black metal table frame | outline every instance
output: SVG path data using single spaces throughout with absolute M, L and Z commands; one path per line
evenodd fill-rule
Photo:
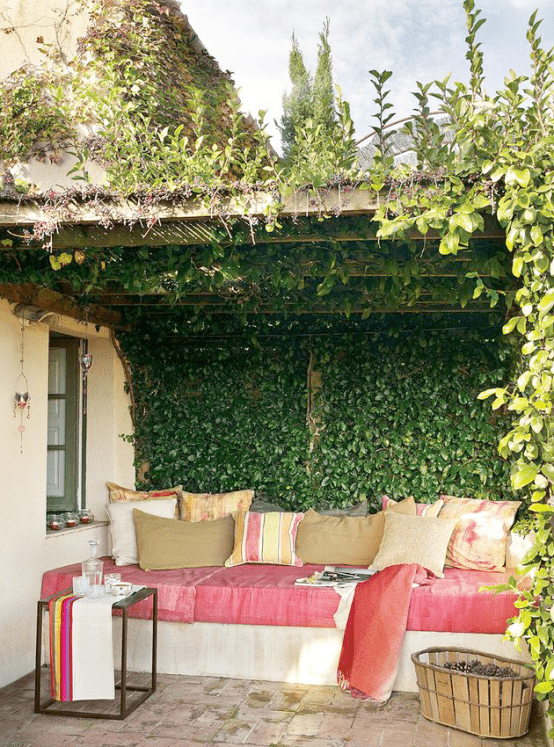
M 114 603 L 112 610 L 120 610 L 122 622 L 121 655 L 121 671 L 120 682 L 114 686 L 120 690 L 120 698 L 119 713 L 110 714 L 63 709 L 49 709 L 53 704 L 60 702 L 50 698 L 47 702 L 41 703 L 42 640 L 43 628 L 43 612 L 48 609 L 48 602 L 59 593 L 38 601 L 37 610 L 36 666 L 35 671 L 35 703 L 34 712 L 49 715 L 118 720 L 123 720 L 156 691 L 157 662 L 157 588 L 144 588 Z M 151 596 L 153 601 L 152 622 L 152 662 L 150 686 L 143 687 L 127 685 L 127 608 Z M 127 703 L 127 691 L 141 691 L 142 695 L 131 704 Z

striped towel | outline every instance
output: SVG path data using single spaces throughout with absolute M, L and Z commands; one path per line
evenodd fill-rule
M 99 598 L 81 597 L 63 592 L 49 601 L 50 627 L 51 694 L 55 700 L 65 702 L 70 701 L 96 699 L 113 699 L 115 695 L 112 618 L 112 606 L 117 599 L 107 595 Z
M 74 603 L 81 597 L 61 593 L 48 602 L 50 625 L 50 659 L 51 697 L 58 701 L 73 701 L 72 646 L 72 610 Z

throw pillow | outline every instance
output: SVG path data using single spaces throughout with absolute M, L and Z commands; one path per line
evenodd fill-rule
M 165 489 L 161 489 L 148 491 L 139 491 L 132 489 L 128 489 L 111 482 L 106 482 L 109 492 L 109 498 L 110 502 L 132 501 L 138 501 L 167 498 L 179 498 L 183 486 L 177 486 Z
M 439 514 L 440 510 L 443 505 L 443 500 L 440 498 L 431 504 L 421 503 L 415 503 L 416 515 L 421 516 L 426 516 L 430 518 L 436 518 Z M 396 501 L 385 495 L 382 498 L 382 510 L 384 511 L 398 503 Z
M 388 511 L 385 515 L 385 525 L 383 537 L 379 551 L 370 567 L 378 571 L 394 565 L 417 563 L 439 578 L 445 577 L 443 572 L 448 544 L 455 526 L 455 522 L 438 518 L 434 518 L 403 515 Z
M 176 498 L 175 517 L 179 519 L 182 485 L 164 489 L 159 489 L 148 491 L 138 491 L 120 486 L 111 482 L 106 482 L 109 492 L 109 503 L 118 502 L 137 501 Z
M 296 543 L 296 554 L 305 563 L 341 565 L 355 565 L 368 566 L 374 558 L 380 542 L 383 528 L 376 514 L 365 516 L 332 516 L 322 515 L 309 508 L 299 525 Z
M 110 529 L 112 552 L 116 566 L 138 564 L 138 557 L 133 516 L 133 509 L 137 508 L 147 513 L 166 518 L 174 518 L 176 506 L 176 499 L 156 499 L 148 501 L 126 501 L 111 503 L 106 506 L 110 522 Z
M 367 500 L 364 500 L 355 505 L 344 509 L 319 509 L 318 513 L 322 515 L 335 516 L 345 516 L 354 517 L 367 515 Z
M 225 563 L 227 567 L 248 563 L 257 563 L 302 566 L 302 560 L 295 554 L 295 543 L 298 526 L 304 515 L 303 513 L 283 512 L 274 512 L 258 513 L 245 511 L 232 514 L 235 520 L 234 549 L 232 553 Z
M 195 522 L 222 518 L 238 511 L 249 511 L 254 495 L 254 490 L 241 490 L 225 493 L 190 493 L 182 490 L 181 507 L 181 518 L 186 521 Z
M 388 506 L 387 511 L 381 511 L 374 514 L 376 527 L 375 528 L 375 534 L 372 534 L 372 543 L 369 549 L 369 552 L 373 558 L 376 556 L 382 541 L 385 525 L 385 514 L 390 512 L 405 515 L 416 516 L 416 506 L 413 497 L 408 497 L 397 503 L 393 500 Z
M 196 522 L 186 522 L 155 516 L 134 508 L 133 512 L 138 554 L 138 562 L 141 569 L 146 571 L 155 570 L 217 566 L 223 566 L 233 549 L 234 537 L 234 519 L 230 516 L 212 521 Z
M 438 517 L 456 521 L 456 525 L 447 552 L 446 565 L 463 569 L 498 571 L 505 567 L 507 535 L 514 521 L 517 510 L 522 503 L 518 501 L 492 501 L 446 496 L 440 496 L 445 501 Z

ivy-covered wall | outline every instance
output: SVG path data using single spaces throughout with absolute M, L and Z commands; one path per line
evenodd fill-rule
M 136 408 L 136 441 L 137 467 L 148 462 L 147 480 L 159 487 L 180 483 L 192 491 L 220 491 L 251 487 L 263 498 L 293 509 L 348 506 L 367 497 L 371 508 L 377 509 L 383 492 L 395 498 L 413 494 L 418 500 L 433 501 L 441 492 L 488 499 L 512 497 L 509 465 L 498 456 L 498 440 L 508 427 L 506 415 L 476 398 L 483 389 L 498 385 L 511 375 L 512 355 L 505 340 L 463 332 L 358 334 L 261 338 L 254 346 L 228 338 L 219 343 L 188 348 L 177 338 L 139 331 L 123 335 L 122 344 L 131 367 Z

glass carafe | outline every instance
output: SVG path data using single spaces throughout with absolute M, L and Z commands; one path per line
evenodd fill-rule
M 88 581 L 91 596 L 96 597 L 101 596 L 103 592 L 102 582 L 103 566 L 103 562 L 98 557 L 97 541 L 92 540 L 88 542 L 90 549 L 90 557 L 86 560 L 82 562 L 82 574 Z

